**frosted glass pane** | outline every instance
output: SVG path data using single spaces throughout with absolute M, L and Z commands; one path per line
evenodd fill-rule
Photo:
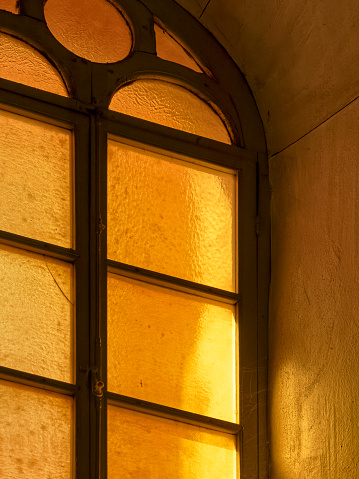
M 162 80 L 149 79 L 147 80 L 138 80 L 126 85 L 116 92 L 112 100 L 109 108 L 116 111 L 166 126 L 230 144 L 231 142 L 228 132 L 224 124 L 218 115 L 207 103 L 185 88 Z
M 6 381 L 0 381 L 0 425 L 0 470 L 2 479 L 71 479 L 72 473 L 73 398 L 68 397 L 16 384 Z
M 66 48 L 79 56 L 95 62 L 105 63 L 114 62 L 124 59 L 131 50 L 132 42 L 132 37 L 130 29 L 121 13 L 110 3 L 105 0 L 48 0 L 45 6 L 45 15 L 46 21 L 52 33 Z
M 68 96 L 67 90 L 59 73 L 39 52 L 26 43 L 7 34 L 0 32 L 0 77 L 9 80 L 42 90 L 64 96 Z
M 67 382 L 73 382 L 73 304 L 73 266 L 41 255 L 28 253 L 17 249 L 4 246 L 0 248 L 0 365 L 11 368 Z
M 108 479 L 130 479 L 134 478 L 149 479 L 236 479 L 236 437 L 227 434 L 208 430 L 202 428 L 119 408 L 114 406 L 108 406 Z
M 67 130 L 0 110 L 0 229 L 66 247 L 72 247 L 72 133 Z
M 223 289 L 233 291 L 235 287 L 235 249 L 236 179 L 234 175 L 206 168 L 126 146 L 114 141 L 108 142 L 108 254 L 111 259 Z
M 170 61 L 180 64 L 198 72 L 202 72 L 198 65 L 178 42 L 173 38 L 170 35 L 157 25 L 155 23 L 154 27 L 156 38 L 156 48 L 158 57 Z
M 20 3 L 16 0 L 0 0 L 0 9 L 6 10 L 11 12 L 14 13 L 18 13 L 19 9 L 18 4 Z
M 109 275 L 108 282 L 108 389 L 113 392 L 233 422 L 236 422 L 236 370 L 235 311 L 234 306 L 221 303 L 131 280 L 127 280 L 115 275 Z

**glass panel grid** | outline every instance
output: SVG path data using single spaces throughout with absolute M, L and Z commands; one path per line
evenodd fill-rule
M 236 333 L 235 306 L 211 300 L 111 274 L 108 275 L 108 391 L 231 422 L 237 422 L 236 366 Z
M 46 58 L 35 49 L 23 41 L 16 38 L 10 35 L 0 32 L 0 77 L 12 81 L 26 85 L 35 88 L 68 97 L 68 92 L 61 76 Z
M 6 367 L 66 382 L 72 383 L 74 379 L 73 349 L 74 339 L 74 300 L 73 265 L 41 255 L 14 248 L 0 245 L 0 302 L 2 306 L 0 313 L 0 365 Z
M 0 110 L 0 229 L 19 235 L 28 237 L 68 248 L 73 247 L 73 185 L 73 143 L 72 134 L 70 130 L 12 113 Z
M 224 479 L 235 479 L 237 475 L 237 437 L 229 434 L 208 430 L 204 428 L 121 408 L 114 406 L 108 406 L 108 475 L 109 479 L 140 477 L 146 479 L 195 479 L 199 478 Z
M 108 140 L 108 257 L 112 260 L 117 261 L 232 292 L 236 290 L 236 220 L 237 208 L 236 175 L 174 158 L 161 155 L 125 145 L 113 140 Z
M 53 393 L 35 388 L 0 380 L 0 395 L 1 399 L 0 410 L 0 462 L 1 478 L 6 479 L 53 479 L 72 479 L 74 446 L 73 435 L 74 423 L 73 398 L 68 396 Z

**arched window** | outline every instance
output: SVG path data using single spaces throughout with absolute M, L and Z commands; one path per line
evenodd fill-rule
M 62 479 L 138 477 L 147 478 L 236 478 L 263 477 L 266 453 L 266 294 L 268 262 L 267 189 L 264 137 L 254 102 L 240 73 L 215 40 L 181 7 L 172 1 L 103 0 L 10 0 L 0 3 L 0 280 L 1 314 L 0 344 L 1 434 L 0 467 L 6 478 L 58 477 Z

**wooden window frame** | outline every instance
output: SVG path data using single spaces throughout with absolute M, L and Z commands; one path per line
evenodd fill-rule
M 22 37 L 58 65 L 69 87 L 71 99 L 0 79 L 0 108 L 71 129 L 74 133 L 76 248 L 72 250 L 1 231 L 0 243 L 39 253 L 74 264 L 76 269 L 76 384 L 72 385 L 34 375 L 0 367 L 0 378 L 73 396 L 76 404 L 81 404 L 76 413 L 76 479 L 106 479 L 106 402 L 125 405 L 129 409 L 150 411 L 154 414 L 238 435 L 241 479 L 268 478 L 267 390 L 267 321 L 269 274 L 269 187 L 264 137 L 259 117 L 249 90 L 239 73 L 210 35 L 201 28 L 190 15 L 177 5 L 165 7 L 162 1 L 147 0 L 142 4 L 126 0 L 114 2 L 128 11 L 135 37 L 135 52 L 115 76 L 110 67 L 93 64 L 91 73 L 90 62 L 81 64 L 76 57 L 51 39 L 51 54 L 44 48 L 50 34 L 44 30 L 34 34 L 33 27 L 44 20 L 41 0 L 21 0 L 20 5 L 21 18 L 0 10 L 0 31 Z M 92 394 L 90 367 L 99 367 L 97 379 L 106 383 L 106 279 L 108 271 L 120 271 L 124 275 L 186 291 L 238 304 L 239 348 L 240 426 L 106 392 L 101 398 Z M 149 150 L 193 159 L 238 171 L 238 294 L 225 292 L 186 281 L 106 260 L 106 160 L 107 138 L 112 135 L 133 146 L 140 146 Z M 125 79 L 143 78 L 143 69 L 165 79 L 198 89 L 218 103 L 231 119 L 237 146 L 224 144 L 127 116 L 107 109 L 111 93 Z M 217 77 L 217 81 L 205 79 L 181 66 L 169 64 L 153 56 L 153 43 L 143 33 L 143 25 L 153 22 L 152 12 L 155 18 L 172 27 L 174 34 L 191 44 L 193 50 L 203 52 L 201 64 L 208 65 Z M 218 66 L 206 57 L 203 45 L 210 42 L 218 56 Z M 195 31 L 193 37 L 180 29 L 184 18 Z M 233 103 L 243 108 L 238 118 Z M 92 74 L 92 90 L 87 83 Z M 233 94 L 233 79 L 238 81 Z M 230 80 L 221 80 L 229 75 Z

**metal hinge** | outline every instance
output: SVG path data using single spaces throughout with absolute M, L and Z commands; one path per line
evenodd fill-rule
M 104 382 L 103 381 L 99 381 L 97 378 L 98 367 L 96 366 L 86 366 L 88 367 L 83 367 L 79 368 L 83 371 L 86 371 L 87 374 L 91 372 L 91 386 L 92 394 L 97 397 L 101 398 L 103 395 Z

